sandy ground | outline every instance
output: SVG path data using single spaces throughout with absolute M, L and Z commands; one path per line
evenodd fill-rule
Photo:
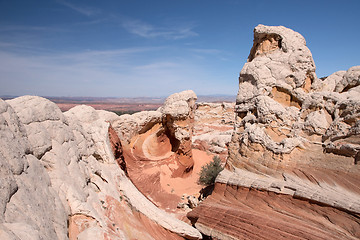
M 193 154 L 194 164 L 193 170 L 190 175 L 185 178 L 171 178 L 171 171 L 168 165 L 162 165 L 160 168 L 160 182 L 161 186 L 166 192 L 174 194 L 181 197 L 183 194 L 192 195 L 197 195 L 204 186 L 197 183 L 202 166 L 206 165 L 208 163 L 213 159 L 213 155 L 209 154 L 204 151 L 194 149 L 192 150 Z
M 177 161 L 174 160 L 174 154 L 168 159 L 153 161 L 149 160 L 143 161 L 133 155 L 131 149 L 125 146 L 124 150 L 128 173 L 130 178 L 137 188 L 152 202 L 159 207 L 169 212 L 179 214 L 178 217 L 184 217 L 186 213 L 182 210 L 177 208 L 178 203 L 182 201 L 181 198 L 184 195 L 192 195 L 199 196 L 199 191 L 205 186 L 198 184 L 199 173 L 202 167 L 213 159 L 213 155 L 197 149 L 193 149 L 194 166 L 192 172 L 184 178 L 178 177 L 176 178 L 172 177 L 172 173 L 171 169 L 176 169 Z

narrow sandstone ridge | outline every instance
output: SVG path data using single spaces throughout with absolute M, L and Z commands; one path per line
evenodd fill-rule
M 217 178 L 214 193 L 192 212 L 188 214 L 197 228 L 205 234 L 220 239 L 355 239 L 360 238 L 360 188 L 358 184 L 360 180 L 360 127 L 360 66 L 337 72 L 326 78 L 318 79 L 315 73 L 315 63 L 303 37 L 293 30 L 280 26 L 270 26 L 258 25 L 254 30 L 254 43 L 247 61 L 240 73 L 239 82 L 239 89 L 236 101 L 234 130 L 229 145 L 226 168 Z
M 111 149 L 117 163 L 120 167 L 125 173 L 126 174 L 128 174 L 126 164 L 123 153 L 123 148 L 120 140 L 117 134 L 111 125 L 110 124 L 108 131 L 109 139 L 111 147 Z
M 5 102 L 0 99 L 0 133 L 2 142 L 0 147 L 1 179 L 0 207 L 2 210 L 0 216 L 0 238 L 5 240 L 34 239 L 127 239 L 131 238 L 140 239 L 181 239 L 186 236 L 192 239 L 200 239 L 201 235 L 197 230 L 165 213 L 155 207 L 151 207 L 152 215 L 147 214 L 151 204 L 148 200 L 144 201 L 141 195 L 128 179 L 116 162 L 121 162 L 121 145 L 116 136 L 111 136 L 111 129 L 109 119 L 117 117 L 113 114 L 97 111 L 87 106 L 78 106 L 63 114 L 55 104 L 43 98 L 32 96 L 24 96 Z M 129 202 L 136 202 L 136 210 L 129 206 Z M 140 199 L 133 199 L 134 194 Z M 123 192 L 130 193 L 127 197 Z M 157 224 L 161 222 L 164 226 Z M 156 222 L 151 221 L 149 217 Z

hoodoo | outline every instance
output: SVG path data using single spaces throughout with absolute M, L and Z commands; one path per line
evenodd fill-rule
M 197 208 L 187 215 L 199 230 L 205 234 L 220 239 L 287 239 L 291 238 L 322 239 L 352 239 L 360 237 L 360 168 L 358 164 L 360 147 L 360 66 L 354 67 L 346 71 L 338 72 L 324 79 L 317 78 L 313 58 L 304 38 L 297 32 L 281 26 L 269 26 L 259 25 L 254 30 L 254 43 L 247 61 L 240 73 L 239 86 L 235 109 L 236 115 L 234 132 L 229 147 L 229 155 L 226 168 L 217 178 L 214 193 Z

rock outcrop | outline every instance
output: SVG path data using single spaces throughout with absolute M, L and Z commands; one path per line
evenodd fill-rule
M 6 102 L 0 99 L 0 134 L 1 138 L 0 155 L 1 170 L 0 213 L 0 238 L 5 240 L 34 239 L 158 239 L 201 239 L 201 234 L 189 225 L 176 219 L 157 208 L 137 190 L 117 163 L 122 163 L 121 144 L 112 131 L 109 121 L 114 115 L 95 110 L 87 106 L 78 106 L 63 114 L 55 104 L 43 98 L 31 96 L 24 96 Z
M 174 176 L 181 176 L 191 170 L 194 164 L 191 151 L 192 134 L 194 121 L 196 95 L 193 91 L 189 90 L 173 94 L 167 98 L 163 106 L 156 111 L 145 111 L 129 115 L 123 115 L 111 122 L 121 141 L 130 146 L 133 157 L 138 160 L 159 160 L 168 159 L 173 156 L 176 160 L 177 167 L 172 170 Z
M 189 90 L 173 94 L 166 99 L 163 105 L 156 111 L 146 111 L 137 113 L 130 115 L 123 115 L 116 119 L 110 120 L 111 124 L 118 135 L 121 141 L 124 151 L 124 159 L 126 163 L 126 168 L 132 181 L 139 190 L 150 200 L 157 206 L 176 215 L 181 219 L 185 217 L 185 212 L 179 210 L 177 206 L 183 194 L 198 194 L 202 186 L 197 183 L 198 174 L 202 165 L 211 160 L 212 156 L 197 150 L 193 154 L 192 147 L 192 139 L 195 120 L 195 113 L 196 107 L 195 102 L 197 98 L 193 91 Z
M 201 102 L 196 104 L 195 118 L 195 122 L 192 140 L 193 144 L 193 147 L 201 150 L 208 151 L 220 156 L 222 159 L 226 159 L 228 153 L 227 149 L 227 145 L 231 140 L 231 135 L 232 135 L 235 117 L 234 111 L 234 107 L 235 103 L 207 103 Z
M 196 227 L 206 234 L 221 239 L 241 239 L 245 238 L 258 239 L 288 238 L 329 239 L 352 239 L 360 237 L 360 188 L 357 183 L 360 179 L 359 153 L 360 147 L 359 137 L 360 111 L 359 83 L 360 67 L 353 67 L 346 71 L 337 72 L 324 79 L 318 79 L 315 73 L 315 65 L 304 38 L 298 33 L 284 27 L 274 27 L 259 25 L 254 29 L 254 43 L 247 62 L 241 71 L 235 109 L 236 117 L 234 130 L 229 147 L 229 155 L 226 168 L 217 179 L 214 194 L 189 215 Z M 265 230 L 254 233 L 253 228 Z
M 190 90 L 179 93 L 176 93 L 168 97 L 165 102 L 163 106 L 158 109 L 163 114 L 162 121 L 165 132 L 169 137 L 172 147 L 172 151 L 176 153 L 177 162 L 179 163 L 178 169 L 174 172 L 174 176 L 181 176 L 185 173 L 190 171 L 194 164 L 191 148 L 192 140 L 192 134 L 194 125 L 195 109 L 195 102 L 197 97 L 193 91 Z
M 45 239 L 95 240 L 107 239 L 201 239 L 203 234 L 214 239 L 360 239 L 360 233 L 360 87 L 360 66 L 337 72 L 325 78 L 317 78 L 311 53 L 301 35 L 287 28 L 258 25 L 254 31 L 254 43 L 247 61 L 240 74 L 238 94 L 235 105 L 227 103 L 195 103 L 196 95 L 191 90 L 171 95 L 157 111 L 150 111 L 121 116 L 82 105 L 75 107 L 64 113 L 52 102 L 41 97 L 25 96 L 6 101 L 0 100 L 0 240 Z M 225 169 L 218 175 L 214 189 L 209 187 L 201 193 L 213 192 L 205 200 L 199 202 L 201 186 L 197 182 L 201 167 L 212 160 L 213 155 L 228 156 Z

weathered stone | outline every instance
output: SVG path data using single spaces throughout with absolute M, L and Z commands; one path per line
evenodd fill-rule
M 132 202 L 139 202 L 139 199 L 133 199 L 134 194 L 141 195 L 117 164 L 122 157 L 121 144 L 107 121 L 115 116 L 98 112 L 89 106 L 78 106 L 63 114 L 55 104 L 43 98 L 31 96 L 25 96 L 5 102 L 0 99 L 0 134 L 2 142 L 0 148 L 0 180 L 1 184 L 0 199 L 0 239 L 7 239 L 122 239 L 126 239 L 134 236 L 138 239 L 180 239 L 179 234 L 195 239 L 201 238 L 201 234 L 189 225 L 174 218 L 152 205 L 151 207 L 153 215 L 149 215 L 155 222 L 133 210 L 128 205 L 123 199 Z M 147 212 L 147 207 L 153 204 L 146 199 L 136 206 L 136 210 Z M 123 192 L 131 192 L 128 198 Z M 157 221 L 165 226 L 156 225 Z M 122 179 L 127 183 L 122 184 Z M 129 185 L 131 190 L 126 190 Z
M 254 44 L 248 60 L 240 74 L 239 83 L 239 89 L 236 107 L 237 118 L 232 142 L 230 144 L 231 151 L 228 166 L 238 165 L 241 159 L 257 158 L 262 155 L 265 159 L 270 157 L 275 161 L 279 161 L 285 153 L 287 159 L 294 159 L 290 164 L 296 164 L 296 154 L 293 154 L 294 149 L 298 148 L 302 149 L 321 144 L 322 139 L 326 139 L 324 134 L 329 135 L 328 129 L 333 129 L 332 124 L 338 125 L 343 122 L 352 126 L 359 120 L 359 96 L 349 89 L 358 87 L 359 67 L 350 68 L 347 72 L 341 71 L 335 73 L 324 80 L 317 79 L 315 72 L 315 65 L 305 41 L 301 35 L 289 29 L 282 27 L 271 27 L 260 25 L 254 29 Z M 258 153 L 252 153 L 256 144 L 260 144 L 270 154 Z M 357 155 L 357 147 L 348 144 L 345 148 L 352 148 L 352 156 Z M 300 160 L 304 162 L 312 161 L 310 155 L 306 155 Z M 327 143 L 325 149 L 329 150 L 335 146 Z M 263 44 L 267 46 L 268 50 L 264 50 Z M 341 151 L 330 151 L 334 153 L 341 153 Z M 311 136 L 316 133 L 319 137 Z M 331 91 L 343 92 L 340 94 Z
M 360 85 L 360 66 L 355 66 L 348 69 L 348 70 L 343 76 L 342 80 L 337 83 L 335 88 L 334 91 L 337 92 L 343 92 L 348 91 L 352 88 L 356 87 Z
M 254 43 L 247 61 L 240 73 L 239 86 L 235 109 L 236 116 L 226 168 L 217 178 L 214 193 L 188 215 L 194 225 L 203 233 L 217 239 L 271 239 L 276 238 L 347 239 L 360 238 L 360 222 L 356 216 L 360 214 L 360 189 L 356 183 L 360 180 L 360 171 L 358 163 L 360 159 L 359 128 L 360 121 L 359 66 L 335 73 L 324 79 L 317 79 L 315 72 L 315 64 L 304 39 L 300 34 L 281 26 L 275 27 L 260 25 L 254 29 Z
M 216 154 L 224 159 L 228 156 L 227 148 L 227 144 L 230 142 L 235 118 L 234 111 L 234 103 L 206 103 L 202 102 L 196 104 L 195 118 L 194 129 L 193 133 L 192 142 L 193 147 L 202 150 L 211 152 Z
M 117 132 L 120 139 L 122 141 L 125 143 L 130 143 L 131 139 L 135 136 L 139 134 L 144 133 L 153 127 L 154 125 L 162 122 L 162 114 L 157 111 L 144 111 L 136 113 L 131 115 L 127 114 L 121 116 L 111 122 L 112 125 L 116 132 Z
M 179 164 L 179 168 L 174 172 L 174 176 L 181 176 L 184 172 L 188 172 L 193 166 L 194 162 L 192 158 L 191 146 L 192 142 L 192 133 L 194 124 L 195 110 L 195 102 L 197 98 L 196 94 L 193 91 L 190 90 L 177 93 L 171 95 L 166 99 L 164 104 L 159 110 L 163 115 L 162 119 L 165 130 L 172 144 L 172 151 L 176 152 L 177 160 Z

